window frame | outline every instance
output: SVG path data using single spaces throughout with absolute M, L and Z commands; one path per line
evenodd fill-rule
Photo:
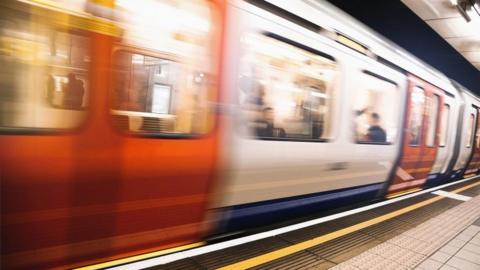
M 207 105 L 206 112 L 213 122 L 207 132 L 201 134 L 179 133 L 164 133 L 158 132 L 154 133 L 144 132 L 133 132 L 129 130 L 122 130 L 115 126 L 112 116 L 116 115 L 111 112 L 114 111 L 137 112 L 138 111 L 118 110 L 112 109 L 113 101 L 114 82 L 115 76 L 113 70 L 110 81 L 110 85 L 108 93 L 108 106 L 107 106 L 109 117 L 109 122 L 110 126 L 114 131 L 122 136 L 149 139 L 201 139 L 206 138 L 212 135 L 218 127 L 218 110 L 211 104 L 217 102 L 217 100 L 207 100 Z M 159 58 L 178 63 L 184 63 L 180 58 L 168 53 L 162 53 L 162 52 L 126 44 L 114 44 L 111 54 L 112 60 L 111 66 L 113 67 L 116 63 L 115 56 L 118 52 L 126 52 L 132 54 L 140 54 L 144 56 Z M 219 84 L 214 89 L 215 93 L 214 97 L 218 98 Z M 175 93 L 172 91 L 169 103 L 171 105 Z M 215 84 L 218 84 L 218 76 L 216 78 Z
M 258 35 L 266 37 L 296 48 L 318 56 L 322 57 L 331 61 L 335 63 L 336 76 L 340 76 L 341 72 L 340 73 L 341 66 L 340 62 L 336 58 L 329 54 L 311 47 L 298 42 L 292 40 L 283 36 L 267 31 L 262 31 L 257 33 Z M 326 143 L 334 141 L 336 138 L 335 136 L 331 136 L 327 138 L 310 139 L 279 137 L 268 137 L 252 136 L 249 134 L 248 139 L 254 140 L 265 141 L 274 141 L 297 142 L 320 143 Z M 338 80 L 335 80 L 333 86 L 336 92 L 340 91 L 338 88 Z M 336 109 L 336 105 L 333 105 L 331 108 Z M 335 134 L 332 129 L 330 134 Z M 331 118 L 329 122 L 334 122 Z
M 446 117 L 446 123 L 445 128 L 442 124 L 442 130 L 440 130 L 440 134 L 438 135 L 443 136 L 441 135 L 444 131 L 445 134 L 444 137 L 444 141 L 443 145 L 442 142 L 439 137 L 439 142 L 438 147 L 446 147 L 449 138 L 449 134 L 448 130 L 450 125 L 450 116 L 451 108 L 450 104 L 446 103 L 444 103 L 444 109 L 442 114 L 442 118 L 445 112 L 447 112 Z M 443 122 L 443 118 L 441 120 L 441 125 Z M 448 110 L 444 110 L 447 108 L 448 108 Z
M 396 89 L 396 90 L 398 94 L 399 88 L 399 84 L 393 80 L 390 79 L 373 72 L 363 68 L 362 73 L 363 73 L 378 79 L 394 85 Z M 368 145 L 392 145 L 395 143 L 393 142 L 376 142 L 362 141 L 356 140 L 354 137 L 354 140 L 355 144 Z M 398 134 L 398 130 L 397 129 L 397 134 L 395 134 L 395 139 L 397 139 Z M 398 118 L 397 116 L 397 120 L 398 122 Z

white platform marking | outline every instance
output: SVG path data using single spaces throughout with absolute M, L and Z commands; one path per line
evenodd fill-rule
M 454 199 L 463 201 L 467 201 L 471 199 L 471 197 L 458 194 L 445 191 L 441 190 L 437 190 L 437 191 L 431 193 L 437 195 Z
M 187 250 L 148 259 L 137 261 L 114 267 L 110 267 L 106 269 L 125 270 L 137 270 L 165 264 L 179 260 L 188 258 L 204 254 L 255 241 L 304 228 L 355 214 L 383 206 L 431 192 L 447 187 L 468 181 L 479 178 L 475 176 L 470 178 L 464 179 L 446 184 L 436 187 L 387 200 L 355 209 L 308 221 L 280 228 L 256 234 L 238 238 Z

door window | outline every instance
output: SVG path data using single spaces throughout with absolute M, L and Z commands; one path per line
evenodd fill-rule
M 428 128 L 427 133 L 426 144 L 427 146 L 432 147 L 435 143 L 437 120 L 440 99 L 438 95 L 432 95 L 434 96 L 428 98 L 429 102 L 428 119 Z
M 130 132 L 139 133 L 200 134 L 207 130 L 207 102 L 210 78 L 207 73 L 201 71 L 193 70 L 186 65 L 166 58 L 152 56 L 126 51 L 118 51 L 115 55 L 116 62 L 112 106 L 113 119 L 117 127 L 125 129 Z M 129 121 L 124 125 L 117 125 L 122 122 L 122 117 L 126 117 L 125 121 Z
M 89 92 L 88 70 L 90 61 L 90 44 L 89 35 L 79 30 L 66 27 L 61 28 L 50 24 L 45 18 L 30 14 L 22 14 L 16 10 L 14 11 L 0 12 L 7 17 L 1 17 L 0 31 L 0 127 L 9 128 L 44 129 L 73 129 L 81 125 L 85 119 Z
M 466 147 L 470 147 L 472 146 L 473 136 L 473 131 L 475 124 L 475 117 L 473 113 L 469 115 L 471 116 L 470 117 L 467 123 L 467 131 L 466 133 L 467 143 Z
M 480 126 L 478 126 L 478 120 L 477 122 L 477 128 L 476 132 L 475 141 L 476 147 L 477 149 L 480 148 Z M 478 112 L 477 110 L 477 114 L 478 116 Z
M 182 1 L 178 0 L 139 0 L 137 1 L 119 1 L 122 26 L 124 30 L 122 41 L 114 55 L 114 79 L 112 93 L 111 113 L 114 126 L 125 133 L 152 135 L 200 135 L 209 132 L 213 126 L 214 118 L 210 108 L 216 92 L 216 82 L 217 34 L 215 10 L 209 1 L 201 0 Z
M 412 92 L 410 99 L 411 99 L 410 114 L 409 129 L 410 141 L 410 145 L 415 146 L 419 145 L 421 140 L 423 121 L 423 116 L 425 101 L 425 94 L 423 89 L 419 87 L 415 87 Z
M 450 107 L 448 104 L 444 104 L 444 109 L 442 113 L 441 122 L 440 132 L 439 137 L 439 146 L 441 147 L 445 146 L 448 138 L 447 139 L 448 134 L 449 124 L 450 111 Z

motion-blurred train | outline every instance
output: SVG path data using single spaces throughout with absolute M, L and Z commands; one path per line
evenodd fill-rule
M 1 194 L 1 262 L 3 269 L 71 268 L 199 242 L 211 235 L 233 232 L 318 212 L 375 200 L 386 199 L 477 174 L 480 167 L 480 100 L 466 89 L 325 2 L 313 0 L 187 0 L 7 0 L 0 3 L 0 164 Z

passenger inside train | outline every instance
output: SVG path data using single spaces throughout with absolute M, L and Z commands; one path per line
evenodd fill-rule
M 398 87 L 393 83 L 383 78 L 365 71 L 360 74 L 362 79 L 359 83 L 353 100 L 354 114 L 353 129 L 355 133 L 355 139 L 357 143 L 384 144 L 393 142 L 397 133 L 397 122 L 396 118 L 400 108 L 394 102 L 398 94 Z
M 82 107 L 84 94 L 85 91 L 83 81 L 77 78 L 75 74 L 73 73 L 69 73 L 67 77 L 68 79 L 68 83 L 64 88 L 64 99 L 63 103 L 65 107 L 75 109 L 79 109 Z
M 369 117 L 371 118 L 369 118 L 370 128 L 369 126 L 367 137 L 368 141 L 373 142 L 378 142 L 383 143 L 381 142 L 386 142 L 386 135 L 385 131 L 380 125 L 380 118 L 379 114 L 375 113 L 371 113 Z
M 239 80 L 240 103 L 244 117 L 251 130 L 251 135 L 258 137 L 265 132 L 257 132 L 257 122 L 266 121 L 271 118 L 274 123 L 276 138 L 286 138 L 296 140 L 325 140 L 329 135 L 329 120 L 333 115 L 331 111 L 334 105 L 333 93 L 333 86 L 336 74 L 336 64 L 332 59 L 304 50 L 295 44 L 285 43 L 274 37 L 256 35 L 246 35 L 243 39 L 247 48 L 243 61 L 244 65 Z
M 274 109 L 270 107 L 268 107 L 263 109 L 263 119 L 257 122 L 256 133 L 258 138 L 266 138 L 271 137 L 282 138 L 286 137 L 285 129 L 281 128 L 275 127 L 274 122 Z

